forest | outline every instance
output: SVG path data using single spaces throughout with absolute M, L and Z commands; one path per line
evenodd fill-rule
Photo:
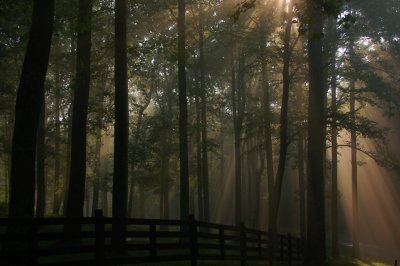
M 398 71 L 400 65 L 400 0 L 34 0 L 2 0 L 0 9 L 0 217 L 17 218 L 50 217 L 91 217 L 101 208 L 105 216 L 117 218 L 188 219 L 190 213 L 200 221 L 234 225 L 244 224 L 249 228 L 267 231 L 273 236 L 279 233 L 295 235 L 305 242 L 304 260 L 312 265 L 325 265 L 327 259 L 348 255 L 353 258 L 391 263 L 400 258 L 400 124 L 400 91 Z M 116 244 L 124 229 L 118 223 L 114 225 Z

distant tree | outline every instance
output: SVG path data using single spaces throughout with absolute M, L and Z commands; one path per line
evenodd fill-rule
M 34 213 L 35 195 L 35 168 L 37 131 L 39 122 L 40 112 L 43 104 L 44 94 L 44 85 L 47 69 L 53 28 L 54 16 L 54 0 L 33 0 L 33 10 L 32 21 L 27 49 L 25 56 L 18 90 L 15 108 L 15 123 L 12 143 L 11 172 L 10 189 L 9 218 L 29 217 L 33 217 Z

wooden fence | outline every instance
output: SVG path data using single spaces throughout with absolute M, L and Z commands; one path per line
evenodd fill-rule
M 293 261 L 302 259 L 301 240 L 288 235 L 276 235 L 274 253 L 272 255 L 269 234 L 265 232 L 246 228 L 243 224 L 239 226 L 233 226 L 196 221 L 192 215 L 188 221 L 151 219 L 125 219 L 126 229 L 126 243 L 116 251 L 111 244 L 112 224 L 113 218 L 104 217 L 99 209 L 94 217 L 72 219 L 66 218 L 41 218 L 12 220 L 8 219 L 0 219 L 0 265 L 18 265 L 18 261 L 22 265 L 115 265 L 151 262 L 182 261 L 190 261 L 192 265 L 196 265 L 198 260 L 230 260 L 241 261 L 243 266 L 248 260 L 267 260 L 271 255 L 277 260 L 285 261 L 289 264 Z M 75 226 L 75 230 L 65 230 L 66 226 Z

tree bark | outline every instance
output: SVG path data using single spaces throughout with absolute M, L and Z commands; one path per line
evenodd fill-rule
M 203 206 L 204 210 L 204 221 L 208 222 L 210 218 L 209 194 L 208 179 L 209 181 L 208 156 L 208 150 L 207 127 L 207 96 L 205 80 L 205 69 L 204 46 L 204 41 L 203 18 L 203 7 L 200 0 L 199 5 L 200 10 L 199 17 L 199 56 L 200 78 L 200 88 L 201 110 L 201 139 L 202 149 L 201 147 L 202 155 L 202 170 L 203 192 L 203 198 L 204 202 Z
M 179 0 L 178 3 L 178 77 L 179 99 L 179 143 L 180 165 L 180 220 L 188 220 L 189 214 L 189 177 L 188 154 L 187 120 L 187 110 L 186 87 L 186 72 L 185 68 L 186 64 L 185 31 L 185 0 Z
M 114 139 L 114 164 L 113 185 L 112 212 L 114 220 L 113 226 L 112 243 L 116 251 L 125 243 L 124 233 L 126 229 L 123 220 L 127 215 L 127 188 L 128 166 L 128 96 L 127 63 L 127 43 L 126 34 L 127 12 L 127 0 L 116 0 L 115 3 L 115 116 Z
M 308 119 L 308 171 L 309 175 L 307 187 L 307 247 L 305 257 L 305 261 L 311 265 L 325 265 L 326 261 L 325 240 L 325 209 L 324 186 L 324 151 L 325 147 L 324 140 L 324 129 L 325 125 L 324 118 L 324 104 L 325 94 L 323 77 L 322 50 L 322 41 L 323 35 L 322 31 L 323 25 L 322 5 L 320 0 L 313 0 L 308 3 L 309 24 L 308 35 L 308 53 L 309 75 L 309 96 Z
M 78 10 L 78 34 L 77 39 L 76 72 L 74 90 L 72 119 L 71 138 L 71 160 L 66 209 L 66 217 L 82 217 L 85 195 L 86 163 L 86 130 L 88 107 L 88 102 L 90 82 L 90 66 L 91 44 L 91 22 L 92 0 L 80 0 Z
M 10 189 L 9 218 L 33 217 L 34 213 L 35 181 L 35 161 L 37 130 L 39 121 L 40 111 L 42 107 L 44 94 L 44 83 L 47 70 L 53 27 L 54 17 L 54 0 L 34 0 L 32 20 L 28 44 L 17 94 L 15 109 L 15 123 L 12 144 L 11 172 Z
M 355 259 L 360 257 L 359 232 L 358 229 L 359 225 L 358 212 L 358 191 L 357 168 L 357 139 L 356 132 L 353 128 L 351 131 L 351 166 L 352 188 L 352 240 L 353 242 L 352 255 Z M 351 124 L 355 126 L 355 111 L 356 113 L 355 106 L 355 82 L 351 80 L 350 89 L 350 114 Z
M 332 120 L 331 140 L 332 146 L 331 154 L 332 160 L 332 184 L 331 191 L 332 195 L 331 208 L 331 234 L 332 256 L 335 258 L 339 257 L 338 227 L 338 173 L 337 169 L 338 165 L 338 160 L 337 127 L 337 92 L 336 94 L 337 86 L 336 59 L 336 46 L 335 41 L 336 37 L 336 20 L 332 18 L 329 21 L 328 29 L 330 30 L 329 38 L 332 42 L 330 49 L 331 56 L 330 57 L 330 69 L 331 71 L 330 76 L 331 98 Z
M 280 201 L 284 174 L 286 163 L 288 144 L 288 107 L 290 82 L 289 63 L 290 65 L 291 51 L 290 42 L 293 11 L 293 1 L 290 1 L 288 8 L 288 13 L 286 17 L 286 23 L 284 39 L 283 69 L 282 74 L 283 79 L 282 98 L 280 120 L 280 144 L 278 166 L 276 175 L 272 200 L 272 209 L 269 221 L 269 230 L 273 237 L 274 238 L 277 232 L 277 221 Z

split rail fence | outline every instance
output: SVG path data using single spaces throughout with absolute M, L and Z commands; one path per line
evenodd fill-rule
M 217 261 L 240 261 L 242 265 L 251 260 L 268 260 L 272 255 L 275 260 L 286 261 L 289 265 L 293 261 L 300 261 L 302 257 L 301 240 L 290 235 L 277 235 L 275 239 L 274 252 L 271 252 L 270 235 L 266 232 L 246 228 L 243 224 L 239 226 L 226 225 L 196 221 L 192 215 L 187 221 L 173 220 L 147 219 L 124 219 L 126 227 L 125 237 L 126 243 L 116 251 L 111 242 L 113 218 L 103 217 L 101 210 L 97 210 L 95 217 L 89 217 L 73 219 L 65 218 L 41 218 L 12 220 L 8 219 L 0 219 L 0 265 L 18 265 L 18 261 L 23 265 L 115 265 L 175 261 L 189 261 L 191 265 L 197 265 L 198 260 Z M 81 230 L 64 230 L 66 226 L 73 226 Z

